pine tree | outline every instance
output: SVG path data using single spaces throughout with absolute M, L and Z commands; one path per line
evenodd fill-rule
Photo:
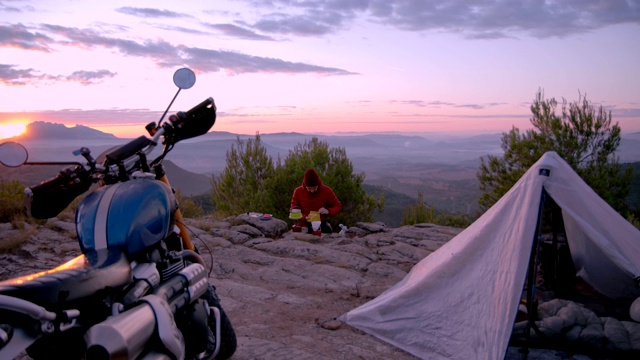
M 629 193 L 632 176 L 632 167 L 623 170 L 616 153 L 621 140 L 621 129 L 617 123 L 612 124 L 611 114 L 601 106 L 597 109 L 582 95 L 578 101 L 570 103 L 563 99 L 561 116 L 556 114 L 557 101 L 553 99 L 545 99 L 540 89 L 531 107 L 533 116 L 530 120 L 534 128 L 523 133 L 515 127 L 509 132 L 503 134 L 501 146 L 505 154 L 501 157 L 491 155 L 481 158 L 481 165 L 477 175 L 483 193 L 479 200 L 481 207 L 487 209 L 506 193 L 525 172 L 547 151 L 555 151 L 606 201 L 615 209 L 626 216 L 627 209 L 625 199 Z
M 273 159 L 267 155 L 266 150 L 262 145 L 259 133 L 254 139 L 241 140 L 238 136 L 236 142 L 226 154 L 227 165 L 220 175 L 212 177 L 212 201 L 217 211 L 224 215 L 235 215 L 247 212 L 271 212 L 273 208 L 268 194 L 267 181 L 273 177 L 274 171 Z

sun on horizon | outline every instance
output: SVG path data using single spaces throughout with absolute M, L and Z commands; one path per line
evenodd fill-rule
M 26 131 L 27 124 L 23 123 L 10 123 L 6 124 L 0 124 L 0 140 L 14 137 L 22 134 Z

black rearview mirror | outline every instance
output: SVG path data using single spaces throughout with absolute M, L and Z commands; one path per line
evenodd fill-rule
M 0 164 L 10 167 L 18 167 L 26 163 L 28 159 L 28 153 L 25 147 L 18 143 L 14 142 L 6 142 L 1 144 L 0 145 Z
M 182 68 L 177 70 L 174 74 L 173 79 L 174 83 L 178 88 L 183 89 L 188 89 L 192 87 L 196 82 L 196 78 L 195 73 L 190 69 L 186 68 Z

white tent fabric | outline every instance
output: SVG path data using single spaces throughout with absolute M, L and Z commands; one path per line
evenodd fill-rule
M 414 266 L 404 279 L 373 300 L 340 316 L 341 320 L 421 358 L 428 359 L 504 359 L 525 282 L 533 241 L 536 234 L 538 213 L 543 187 L 562 209 L 567 238 L 578 274 L 598 291 L 610 297 L 640 296 L 633 279 L 640 275 L 640 232 L 610 207 L 554 152 L 548 152 L 526 172 L 520 180 L 492 207 L 475 222 L 439 249 Z M 550 171 L 549 176 L 541 175 L 543 168 Z

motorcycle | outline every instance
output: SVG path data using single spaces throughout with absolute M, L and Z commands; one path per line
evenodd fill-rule
M 195 73 L 183 67 L 175 72 L 173 78 L 178 90 L 158 122 L 151 122 L 146 127 L 149 137 L 141 136 L 107 153 L 103 161 L 97 161 L 85 146 L 73 153 L 84 158 L 83 162 L 28 162 L 28 153 L 22 145 L 12 142 L 0 143 L 0 163 L 9 166 L 52 164 L 68 165 L 56 177 L 25 189 L 27 212 L 36 219 L 54 218 L 77 197 L 97 184 L 79 204 L 75 215 L 76 231 L 82 255 L 53 269 L 0 282 L 0 359 L 12 359 L 26 352 L 31 358 L 100 359 L 227 359 L 236 351 L 236 336 L 229 319 L 222 308 L 214 286 L 210 285 L 205 262 L 192 242 L 175 197 L 161 162 L 177 142 L 207 133 L 216 121 L 216 108 L 213 98 L 209 98 L 185 112 L 178 112 L 163 121 L 181 90 L 191 88 L 195 83 Z M 161 154 L 151 161 L 148 157 L 160 142 L 164 145 Z

